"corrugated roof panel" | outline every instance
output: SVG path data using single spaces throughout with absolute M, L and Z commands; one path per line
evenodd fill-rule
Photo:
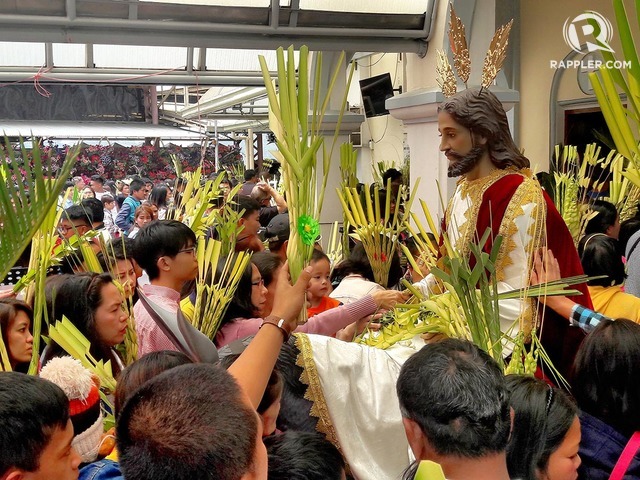
M 0 66 L 41 66 L 45 64 L 45 48 L 44 43 L 36 43 L 24 42 L 20 43 L 12 42 L 0 42 Z
M 138 0 L 142 3 L 161 3 L 170 4 L 193 5 L 225 6 L 248 7 L 270 7 L 270 0 Z M 289 1 L 283 4 L 281 1 L 281 5 L 288 5 Z
M 53 49 L 54 67 L 86 67 L 86 49 L 85 45 L 79 44 L 69 44 L 53 43 Z
M 369 0 L 300 0 L 300 9 L 305 10 L 333 11 L 340 12 L 378 13 L 397 14 L 421 14 L 425 12 L 427 3 L 423 0 L 377 0 L 373 1 Z
M 162 47 L 140 46 L 112 45 L 94 45 L 94 62 L 96 67 L 129 68 L 154 69 L 160 69 L 185 68 L 187 59 L 187 47 Z
M 419 14 L 425 12 L 425 4 L 424 0 L 378 0 L 374 1 L 368 0 L 300 0 L 300 9 L 307 10 L 373 13 Z M 192 5 L 251 7 L 270 7 L 270 0 L 138 0 L 142 3 L 160 3 L 169 4 Z M 290 6 L 290 0 L 280 0 L 280 6 Z
M 260 71 L 260 66 L 258 56 L 263 55 L 270 70 L 273 71 L 277 70 L 276 52 L 271 50 L 240 50 L 218 49 L 209 48 L 207 51 L 206 64 L 208 70 L 239 71 Z M 296 65 L 298 58 L 298 53 L 296 50 L 295 55 Z

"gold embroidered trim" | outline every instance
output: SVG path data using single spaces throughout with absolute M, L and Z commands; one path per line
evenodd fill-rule
M 529 252 L 529 271 L 532 271 L 534 255 L 540 248 L 546 248 L 548 244 L 546 224 L 547 222 L 547 203 L 542 192 L 542 188 L 537 180 L 533 180 L 538 189 L 540 199 L 537 204 L 535 215 L 535 221 L 529 226 L 529 235 L 531 239 L 531 243 L 527 247 L 527 252 Z M 531 313 L 528 319 L 528 323 L 521 325 L 521 329 L 525 332 L 527 340 L 533 327 L 539 328 L 540 320 L 536 308 L 538 304 L 532 299 L 530 299 L 531 307 Z M 533 323 L 533 317 L 537 320 L 535 326 Z
M 335 429 L 330 417 L 328 406 L 326 402 L 315 363 L 313 359 L 313 352 L 311 344 L 307 335 L 303 333 L 295 333 L 295 343 L 300 352 L 296 360 L 296 364 L 301 367 L 303 371 L 300 377 L 300 381 L 307 386 L 304 398 L 312 402 L 310 414 L 318 419 L 317 425 L 316 429 L 326 437 L 341 453 L 344 457 Z
M 466 200 L 469 196 L 472 199 L 470 207 L 465 213 L 465 222 L 461 225 L 455 226 L 460 233 L 456 242 L 455 247 L 463 258 L 468 258 L 470 254 L 469 245 L 475 240 L 477 219 L 484 194 L 489 187 L 504 176 L 518 172 L 518 170 L 511 168 L 506 169 L 496 169 L 486 176 L 477 180 L 469 181 L 463 178 L 458 183 L 460 190 L 460 196 L 461 200 Z M 452 221 L 451 212 L 453 202 L 449 202 L 446 214 L 446 218 Z M 447 227 L 451 224 L 447 222 Z
M 534 209 L 531 213 L 534 220 L 528 224 L 527 234 L 529 238 L 529 243 L 522 246 L 527 254 L 526 272 L 531 271 L 535 252 L 545 245 L 544 240 L 546 213 L 546 203 L 541 188 L 537 182 L 525 175 L 527 177 L 517 189 L 507 207 L 499 229 L 499 234 L 503 238 L 498 257 L 499 261 L 496 265 L 496 281 L 504 281 L 505 275 L 504 270 L 513 263 L 510 255 L 516 247 L 514 237 L 519 233 L 515 222 L 516 218 L 524 214 L 523 205 L 534 204 Z M 519 326 L 527 338 L 530 334 L 533 324 L 533 311 L 534 305 L 533 300 L 527 300 L 525 309 L 519 317 Z

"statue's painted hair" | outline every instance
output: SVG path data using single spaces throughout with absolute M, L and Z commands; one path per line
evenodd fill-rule
M 504 169 L 511 166 L 518 168 L 528 168 L 530 164 L 529 160 L 522 154 L 515 144 L 511 135 L 505 111 L 501 103 L 495 95 L 486 89 L 473 88 L 464 90 L 445 100 L 440 106 L 438 111 L 445 111 L 451 115 L 456 122 L 468 129 L 474 134 L 486 138 L 490 157 L 492 162 L 497 168 Z

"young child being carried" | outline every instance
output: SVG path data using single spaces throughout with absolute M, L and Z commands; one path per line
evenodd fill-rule
M 310 264 L 312 268 L 312 276 L 307 289 L 307 314 L 308 318 L 341 305 L 339 301 L 328 296 L 332 289 L 331 285 L 330 276 L 331 265 L 328 256 L 323 252 L 316 249 L 313 252 Z

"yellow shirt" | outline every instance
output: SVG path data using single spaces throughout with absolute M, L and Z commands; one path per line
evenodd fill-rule
M 622 291 L 621 285 L 608 287 L 598 286 L 589 286 L 588 288 L 593 304 L 595 310 L 612 319 L 625 318 L 640 324 L 640 298 Z

